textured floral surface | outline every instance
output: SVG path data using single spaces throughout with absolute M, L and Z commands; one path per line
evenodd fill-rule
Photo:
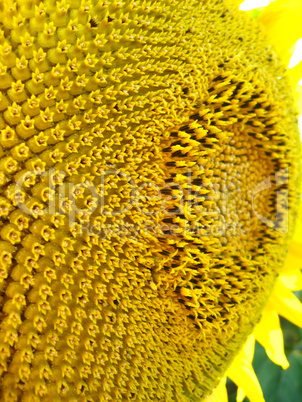
M 2 307 L 0 338 L 1 396 L 3 400 L 143 400 L 198 401 L 212 391 L 257 322 L 284 261 L 296 213 L 299 151 L 297 121 L 285 72 L 257 24 L 224 1 L 84 1 L 19 1 L 0 2 L 0 111 L 1 244 L 0 248 Z M 288 194 L 288 223 L 285 200 Z

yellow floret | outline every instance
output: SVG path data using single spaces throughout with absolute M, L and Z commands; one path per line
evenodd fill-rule
M 1 399 L 5 401 L 96 401 L 142 400 L 200 401 L 211 393 L 234 359 L 246 362 L 245 350 L 237 354 L 258 322 L 284 261 L 297 215 L 300 150 L 296 115 L 285 70 L 275 53 L 263 38 L 263 32 L 256 23 L 223 0 L 160 0 L 152 1 L 44 0 L 5 0 L 0 3 L 0 271 L 1 309 L 0 345 Z

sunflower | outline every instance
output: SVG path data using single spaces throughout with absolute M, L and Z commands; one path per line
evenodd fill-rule
M 297 112 L 291 86 L 295 86 L 300 67 L 294 67 L 290 78 L 284 64 L 289 60 L 291 48 L 285 40 L 276 40 L 277 23 L 288 17 L 287 2 L 295 12 L 300 10 L 296 1 L 277 1 L 259 16 L 262 24 L 240 11 L 235 0 L 100 1 L 96 0 L 5 0 L 0 3 L 0 216 L 0 278 L 1 301 L 0 353 L 1 397 L 2 401 L 104 401 L 143 400 L 176 401 L 225 400 L 226 375 L 238 385 L 238 399 L 264 400 L 251 364 L 255 339 L 263 345 L 272 361 L 287 368 L 278 313 L 301 325 L 302 308 L 292 291 L 302 287 L 299 267 L 299 241 L 302 223 L 299 217 L 300 180 L 300 144 Z M 300 36 L 298 29 L 287 37 L 291 46 Z

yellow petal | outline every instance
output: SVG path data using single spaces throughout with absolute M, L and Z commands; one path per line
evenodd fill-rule
M 254 349 L 254 337 L 255 336 L 251 335 L 248 340 L 246 344 L 239 354 L 235 358 L 233 362 L 227 372 L 227 376 L 235 383 L 236 383 L 239 388 L 237 395 L 237 400 L 238 402 L 242 401 L 245 395 L 250 399 L 250 402 L 263 402 L 264 400 L 261 388 L 257 378 L 254 372 L 251 362 L 253 357 Z
M 284 264 L 280 273 L 286 275 L 294 273 L 292 271 L 301 270 L 302 268 L 302 222 L 301 218 L 302 212 L 301 214 L 301 210 L 298 216 L 298 219 L 296 219 L 296 226 L 293 238 L 291 242 L 289 250 Z M 301 94 L 302 96 L 302 91 Z
M 206 398 L 205 401 L 206 402 L 228 402 L 228 398 L 226 386 L 226 377 L 223 377 L 219 384 L 214 390 L 211 395 Z
M 269 300 L 272 305 L 273 305 L 275 310 L 281 315 L 296 325 L 302 327 L 302 304 L 299 300 L 282 282 L 278 277 L 273 292 Z
M 257 341 L 264 347 L 269 358 L 275 363 L 283 367 L 283 369 L 288 368 L 289 364 L 284 353 L 284 347 L 282 330 L 280 324 L 278 313 L 268 304 L 262 313 L 262 317 L 260 321 L 253 332 L 255 336 Z
M 235 6 L 239 7 L 240 5 L 243 1 L 244 0 L 232 0 L 232 1 L 235 5 Z
M 302 35 L 302 26 L 301 22 L 302 18 L 302 2 L 299 0 L 275 0 L 268 5 L 259 16 L 258 18 L 265 27 L 271 43 L 274 44 L 276 48 L 279 51 L 287 66 L 290 59 L 292 52 L 291 50 L 296 42 Z
M 291 82 L 293 88 L 296 88 L 302 77 L 302 61 L 300 61 L 297 65 L 293 67 L 288 70 L 288 74 L 290 78 Z
M 301 248 L 301 246 L 297 247 L 293 244 L 292 245 L 286 259 L 281 271 L 281 274 L 284 275 L 292 274 L 295 271 L 300 271 L 302 267 L 302 258 L 298 256 L 300 253 L 299 248 Z
M 295 67 L 288 69 L 288 73 L 293 90 L 293 94 L 296 102 L 297 108 L 300 114 L 302 111 L 302 104 L 301 106 L 302 98 L 302 94 L 301 87 L 299 83 L 302 77 L 302 61 L 300 61 Z
M 295 241 L 292 241 L 289 254 L 290 253 L 295 258 L 300 260 L 300 265 L 302 265 L 301 261 L 302 257 L 302 248 L 300 243 Z
M 299 113 L 302 114 L 302 86 L 300 85 L 299 84 L 296 88 L 297 95 L 296 95 L 298 98 L 297 104 L 297 108 Z
M 302 245 L 298 242 L 292 241 L 289 251 L 284 264 L 281 271 L 280 278 L 281 282 L 289 289 L 294 291 L 302 289 L 302 275 L 301 271 L 302 267 L 302 252 L 301 254 Z
M 251 363 L 253 359 L 255 346 L 255 338 L 253 334 L 248 338 L 241 352 L 242 357 L 243 357 Z
M 238 388 L 237 392 L 236 401 L 238 402 L 242 402 L 244 399 L 246 395 L 243 389 L 242 388 Z
M 300 270 L 294 270 L 294 271 L 287 273 L 289 274 L 284 274 L 280 275 L 280 279 L 282 282 L 289 290 L 293 291 L 297 291 L 302 289 L 302 274 Z

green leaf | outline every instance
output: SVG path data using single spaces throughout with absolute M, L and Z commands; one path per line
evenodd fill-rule
M 260 345 L 256 347 L 255 355 L 261 353 L 262 361 L 258 361 L 258 367 L 254 366 L 255 371 L 263 391 L 264 397 L 266 402 L 277 402 L 278 388 L 282 374 L 283 369 L 279 366 L 276 365 L 269 360 L 264 349 Z M 259 348 L 263 349 L 259 352 Z M 285 399 L 283 402 L 287 402 Z
M 302 396 L 302 351 L 294 350 L 288 358 L 290 366 L 281 376 L 278 386 L 278 396 L 276 400 L 278 402 L 284 402 L 282 401 L 291 402 L 301 402 Z
M 228 378 L 227 377 L 227 382 L 226 387 L 227 385 L 228 398 L 228 402 L 236 402 L 237 388 L 237 386 Z

